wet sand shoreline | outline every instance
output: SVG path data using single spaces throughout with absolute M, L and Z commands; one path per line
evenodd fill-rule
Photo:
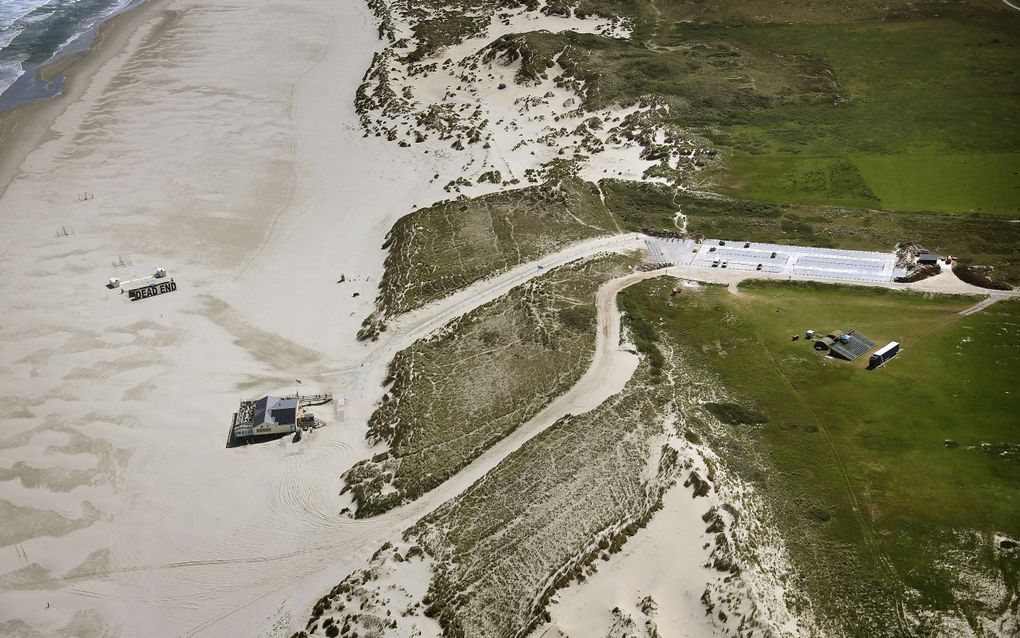
M 0 172 L 0 196 L 4 192 L 24 159 L 40 142 L 46 131 L 59 114 L 79 98 L 93 76 L 101 67 L 126 46 L 128 40 L 142 24 L 165 8 L 169 0 L 143 0 L 136 5 L 126 8 L 103 22 L 97 29 L 95 36 L 86 51 L 69 52 L 31 71 L 47 78 L 59 73 L 64 75 L 63 87 L 59 95 L 0 110 Z

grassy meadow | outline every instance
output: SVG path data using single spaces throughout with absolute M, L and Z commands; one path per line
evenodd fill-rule
M 957 314 L 975 299 L 900 293 L 885 290 L 749 281 L 735 294 L 716 286 L 689 293 L 668 309 L 670 280 L 658 279 L 631 288 L 622 296 L 625 311 L 653 325 L 660 344 L 675 347 L 691 366 L 705 370 L 745 412 L 765 414 L 766 424 L 750 426 L 733 419 L 734 441 L 720 443 L 733 465 L 757 486 L 775 511 L 794 561 L 800 564 L 806 588 L 828 614 L 846 621 L 867 611 L 868 617 L 850 635 L 888 635 L 900 622 L 891 600 L 900 600 L 907 611 L 928 610 L 961 616 L 976 627 L 980 618 L 1006 613 L 1010 594 L 1016 600 L 1020 567 L 1015 551 L 999 548 L 996 533 L 1016 540 L 1020 535 L 1020 396 L 1015 380 L 1020 370 L 1020 302 L 1002 302 L 968 318 Z M 902 343 L 902 352 L 881 369 L 868 371 L 866 357 L 848 363 L 817 354 L 803 335 L 808 328 L 822 332 L 855 328 L 881 345 L 893 339 Z M 926 615 L 921 628 L 938 633 L 939 625 Z
M 928 155 L 853 155 L 852 161 L 883 207 L 892 210 L 916 210 L 996 214 L 1011 217 L 1020 216 L 1020 153 L 951 154 L 951 153 Z
M 819 75 L 834 81 L 833 99 L 805 99 L 789 91 L 761 108 L 721 112 L 713 139 L 734 151 L 720 180 L 724 193 L 781 202 L 882 208 L 897 211 L 975 212 L 1016 217 L 1020 212 L 1020 120 L 1013 116 L 1020 104 L 1020 45 L 1020 19 L 1003 19 L 975 11 L 942 17 L 820 25 L 752 25 L 736 27 L 677 27 L 666 40 L 724 42 L 749 60 L 769 55 L 811 62 Z M 753 82 L 770 81 L 748 64 L 744 72 Z

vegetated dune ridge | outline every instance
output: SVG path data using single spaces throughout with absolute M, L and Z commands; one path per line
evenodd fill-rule
M 543 407 L 575 385 L 590 362 L 595 341 L 595 296 L 602 283 L 627 273 L 639 261 L 634 257 L 607 257 L 566 264 L 453 321 L 434 335 L 398 353 L 388 365 L 387 392 L 369 421 L 369 439 L 387 444 L 390 451 L 358 463 L 344 475 L 345 490 L 351 490 L 358 518 L 377 515 L 421 496 L 451 477 L 481 453 L 535 416 Z

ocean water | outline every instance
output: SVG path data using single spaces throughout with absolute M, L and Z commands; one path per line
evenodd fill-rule
M 68 51 L 86 47 L 101 22 L 137 0 L 0 0 L 0 109 L 18 102 L 48 97 L 59 91 L 59 82 L 38 85 L 29 74 L 39 66 Z M 11 95 L 21 88 L 21 97 L 17 99 Z

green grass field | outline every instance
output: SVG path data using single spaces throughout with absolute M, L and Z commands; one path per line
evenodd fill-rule
M 749 198 L 775 202 L 796 202 L 801 204 L 850 206 L 858 208 L 878 208 L 884 205 L 855 163 L 849 159 L 830 156 L 814 156 L 810 157 L 781 155 L 754 156 L 737 154 L 730 158 L 726 165 L 727 173 L 722 191 L 732 194 L 738 193 Z
M 741 50 L 824 59 L 838 88 L 838 99 L 830 102 L 789 99 L 773 103 L 764 109 L 742 113 L 729 127 L 724 126 L 714 138 L 736 151 L 723 176 L 723 189 L 729 193 L 774 201 L 873 207 L 899 211 L 982 212 L 1015 217 L 1020 214 L 1020 123 L 1013 115 L 1020 106 L 1020 49 L 1016 45 L 1020 20 L 995 19 L 992 14 L 975 13 L 908 20 L 808 26 L 773 25 L 693 32 L 701 37 L 730 41 Z
M 968 154 L 852 154 L 845 156 L 736 155 L 730 157 L 722 190 L 731 194 L 770 201 L 820 205 L 834 205 L 907 212 L 922 211 L 953 213 L 974 213 L 1011 218 L 1020 217 L 1020 153 L 972 153 Z
M 869 621 L 850 631 L 854 635 L 879 635 L 896 625 L 890 595 L 903 597 L 907 606 L 960 615 L 975 624 L 979 616 L 1004 612 L 1010 594 L 1018 596 L 1018 557 L 996 548 L 994 533 L 1020 538 L 1020 394 L 1015 381 L 1020 368 L 1020 302 L 1003 302 L 969 318 L 956 314 L 975 300 L 829 286 L 747 283 L 737 295 L 715 286 L 687 295 L 673 308 L 666 307 L 670 282 L 662 278 L 632 288 L 624 294 L 624 307 L 654 325 L 660 341 L 676 345 L 687 362 L 715 377 L 737 403 L 768 415 L 766 426 L 733 425 L 736 440 L 745 437 L 749 447 L 743 451 L 727 442 L 727 457 L 772 503 L 794 560 L 799 563 L 808 588 L 827 612 L 847 620 L 868 609 Z M 879 370 L 866 370 L 867 360 L 838 361 L 816 354 L 803 331 L 845 330 L 852 327 L 881 344 L 894 339 L 904 344 L 901 354 Z M 977 582 L 995 583 L 1003 589 L 978 592 Z M 758 454 L 764 453 L 765 465 L 751 469 Z
M 852 161 L 873 193 L 881 202 L 881 207 L 890 210 L 916 210 L 997 214 L 1010 217 L 1020 217 L 1020 153 L 988 153 L 984 154 L 901 155 L 854 155 Z
M 570 76 L 586 81 L 585 103 L 590 107 L 629 102 L 652 94 L 673 107 L 662 123 L 696 131 L 730 151 L 730 159 L 718 174 L 720 191 L 734 196 L 785 203 L 848 206 L 898 211 L 975 212 L 1012 217 L 1020 216 L 1020 119 L 1014 117 L 1020 106 L 1020 18 L 996 3 L 964 2 L 936 6 L 913 3 L 809 3 L 720 3 L 713 6 L 662 3 L 650 11 L 633 2 L 616 7 L 637 17 L 633 40 L 615 41 L 589 36 L 546 34 L 530 38 L 537 57 L 545 59 L 568 47 L 561 61 Z

